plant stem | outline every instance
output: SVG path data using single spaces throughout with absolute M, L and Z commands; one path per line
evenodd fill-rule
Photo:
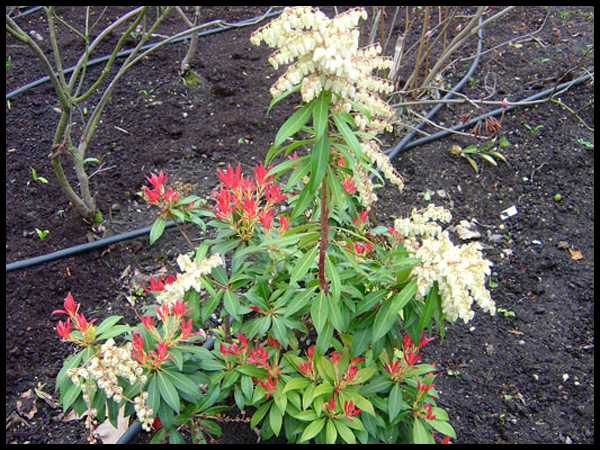
M 174 222 L 179 231 L 182 235 L 186 241 L 192 251 L 196 250 L 196 248 L 189 238 L 183 226 L 184 224 L 180 225 L 177 221 L 178 220 L 175 216 L 171 215 L 170 214 L 170 219 Z
M 325 276 L 325 264 L 328 229 L 328 218 L 329 214 L 327 198 L 327 192 L 328 188 L 327 181 L 327 173 L 323 178 L 321 192 L 321 215 L 320 213 L 321 230 L 318 267 L 319 283 L 321 291 L 325 293 L 329 291 L 327 282 Z

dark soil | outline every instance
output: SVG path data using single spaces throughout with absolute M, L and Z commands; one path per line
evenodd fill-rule
M 428 346 L 427 358 L 439 368 L 436 386 L 461 443 L 594 443 L 594 132 L 582 125 L 594 126 L 594 84 L 584 82 L 559 97 L 577 116 L 553 102 L 510 111 L 503 120 L 502 132 L 511 144 L 501 150 L 510 164 L 494 167 L 479 159 L 479 175 L 463 159 L 447 151 L 453 143 L 464 147 L 476 141 L 466 136 L 449 137 L 401 154 L 393 163 L 407 181 L 401 196 L 390 190 L 379 190 L 378 217 L 385 222 L 427 203 L 425 197 L 452 210 L 455 226 L 459 220 L 476 218 L 487 258 L 493 261 L 492 294 L 500 311 L 492 317 L 479 311 L 471 323 L 449 326 L 446 338 Z M 103 157 L 104 168 L 90 180 L 106 222 L 94 230 L 77 216 L 61 193 L 47 158 L 58 116 L 53 110 L 58 104 L 50 84 L 43 84 L 12 98 L 6 109 L 6 263 L 22 260 L 151 224 L 155 214 L 136 196 L 151 171 L 167 170 L 171 181 L 195 184 L 194 193 L 206 197 L 217 185 L 216 168 L 239 162 L 247 169 L 262 160 L 282 121 L 289 115 L 293 104 L 283 102 L 265 116 L 270 99 L 268 88 L 277 77 L 267 63 L 269 48 L 252 46 L 248 38 L 258 24 L 202 37 L 192 66 L 207 82 L 186 89 L 178 78 L 179 63 L 186 50 L 180 43 L 156 52 L 135 66 L 120 84 L 104 114 L 87 156 Z M 51 311 L 60 307 L 69 290 L 90 318 L 121 314 L 131 324 L 135 319 L 124 298 L 133 295 L 132 287 L 166 267 L 172 274 L 175 256 L 187 249 L 176 230 L 169 230 L 152 248 L 145 237 L 6 274 L 6 443 L 85 443 L 87 434 L 82 422 L 63 420 L 62 410 L 37 397 L 34 414 L 28 416 L 17 409 L 17 399 L 34 387 L 55 397 L 53 381 L 70 349 L 56 335 Z M 567 70 L 575 67 L 594 40 L 594 6 L 523 6 L 485 29 L 485 49 L 539 30 L 537 34 L 486 53 L 463 93 L 477 99 L 482 92 L 492 100 L 525 98 L 554 85 Z M 6 53 L 12 62 L 6 72 L 7 93 L 44 75 L 30 51 L 7 34 Z M 204 7 L 202 20 L 240 21 L 264 13 L 263 7 Z M 226 434 L 221 443 L 256 442 L 256 435 L 234 417 L 222 424 Z M 45 16 L 39 11 L 17 20 L 23 29 L 37 31 L 43 38 L 39 45 L 50 54 Z M 74 33 L 59 27 L 59 44 L 67 67 L 79 57 L 80 46 Z M 435 119 L 447 127 L 459 123 L 459 114 L 478 113 L 472 105 L 449 105 Z M 80 7 L 57 7 L 67 22 L 82 25 L 85 11 Z M 156 32 L 168 35 L 185 27 L 174 14 Z M 460 79 L 470 62 L 458 62 L 446 80 L 450 86 Z M 518 214 L 504 221 L 499 213 L 515 204 Z M 124 7 L 112 7 L 103 20 L 114 20 Z M 49 183 L 32 182 L 31 167 Z M 593 52 L 581 66 L 593 72 Z M 50 230 L 42 243 L 34 229 Z M 189 229 L 196 243 L 204 239 L 198 230 Z M 394 34 L 404 31 L 403 17 L 397 22 Z M 399 137 L 387 136 L 386 145 L 393 146 Z M 98 76 L 101 66 L 90 69 L 90 78 Z M 584 73 L 579 67 L 571 75 L 577 77 Z

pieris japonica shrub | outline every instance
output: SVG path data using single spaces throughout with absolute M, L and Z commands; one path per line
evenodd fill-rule
M 197 197 L 183 197 L 167 185 L 166 174 L 150 175 L 142 196 L 160 209 L 151 240 L 159 238 L 167 216 L 198 222 L 201 215 L 217 236 L 177 259 L 181 273 L 151 281 L 150 288 L 157 304 L 147 308 L 136 328 L 116 324 L 119 318 L 109 318 L 97 327 L 87 321 L 69 297 L 62 311 L 70 317 L 57 325 L 58 335 L 85 348 L 67 360 L 57 382 L 64 407 L 89 412 L 90 421 L 115 420 L 117 411 L 124 406 L 125 415 L 136 415 L 146 429 L 161 424 L 155 440 L 181 441 L 184 427 L 198 443 L 221 431 L 217 423 L 209 419 L 225 409 L 234 407 L 251 414 L 249 427 L 260 429 L 262 438 L 284 435 L 290 443 L 423 443 L 446 442 L 456 436 L 445 411 L 437 405 L 436 368 L 421 361 L 423 348 L 433 339 L 432 330 L 445 333 L 445 320 L 471 320 L 473 302 L 493 314 L 496 308 L 483 284 L 492 264 L 484 260 L 477 244 L 455 246 L 440 224 L 451 220 L 449 211 L 432 205 L 392 224 L 375 224 L 370 210 L 378 199 L 369 175 L 402 189 L 404 182 L 380 148 L 376 135 L 391 128 L 392 109 L 379 95 L 392 91 L 391 83 L 379 75 L 391 66 L 378 45 L 359 49 L 357 25 L 367 14 L 360 7 L 330 18 L 308 6 L 286 8 L 279 17 L 252 35 L 252 44 L 264 43 L 276 49 L 269 59 L 273 67 L 289 66 L 272 87 L 272 106 L 284 97 L 299 94 L 300 106 L 281 126 L 264 161 L 247 174 L 238 166 L 216 171 L 221 183 L 203 211 Z M 215 340 L 211 350 L 198 345 L 206 335 L 196 330 L 216 315 L 221 325 L 210 330 Z M 119 334 L 126 336 L 118 348 L 112 339 Z

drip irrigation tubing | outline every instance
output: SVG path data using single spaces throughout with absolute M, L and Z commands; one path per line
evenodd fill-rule
M 442 102 L 436 105 L 429 111 L 425 117 L 426 120 L 415 126 L 394 148 L 385 151 L 391 162 L 396 157 L 399 152 L 406 148 L 409 143 L 420 129 L 430 120 L 431 120 L 444 105 L 443 101 L 451 99 L 454 95 L 458 93 L 474 73 L 478 66 L 481 57 L 483 46 L 483 27 L 481 27 L 483 18 L 480 18 L 479 23 L 480 27 L 478 31 L 478 43 L 476 55 L 469 69 L 463 78 L 442 98 Z

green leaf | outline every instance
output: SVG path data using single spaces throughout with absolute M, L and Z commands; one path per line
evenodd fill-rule
M 308 425 L 302 434 L 300 438 L 299 442 L 303 442 L 309 440 L 313 438 L 322 430 L 325 425 L 326 418 L 322 418 L 315 421 Z
M 302 291 L 302 290 L 296 291 L 299 293 L 295 295 L 293 302 L 286 308 L 285 312 L 284 317 L 289 317 L 304 308 L 312 299 L 317 288 L 316 286 L 311 289 Z
M 316 141 L 311 151 L 311 174 L 309 184 L 311 192 L 315 192 L 320 185 L 326 172 L 328 166 L 330 155 L 330 142 L 327 135 L 323 133 Z
M 334 420 L 329 418 L 326 422 L 326 443 L 329 444 L 335 444 L 335 442 L 337 438 L 337 428 L 335 427 Z
M 273 145 L 269 150 L 266 157 L 266 162 L 269 163 L 278 153 L 278 149 L 285 141 L 287 139 L 299 131 L 306 123 L 310 117 L 314 106 L 314 102 L 309 102 L 297 111 L 284 122 L 277 134 Z
M 293 269 L 291 273 L 290 284 L 291 285 L 301 279 L 307 272 L 311 266 L 315 264 L 315 258 L 319 250 L 318 246 L 314 246 L 311 250 L 307 251 L 304 255 L 301 256 Z
M 259 367 L 254 364 L 249 363 L 235 368 L 236 371 L 242 374 L 252 377 L 261 379 L 267 376 L 266 369 Z
M 348 444 L 355 444 L 356 440 L 355 436 L 351 429 L 343 421 L 348 419 L 335 419 L 334 423 L 341 438 Z M 353 420 L 357 420 L 354 417 Z
M 448 436 L 453 439 L 456 439 L 456 435 L 455 431 L 451 425 L 446 421 L 436 419 L 428 422 L 430 426 L 440 433 Z
M 259 422 L 263 419 L 272 404 L 272 402 L 266 402 L 259 407 L 253 415 L 251 419 L 250 426 L 253 429 L 257 426 Z
M 161 218 L 157 218 L 154 223 L 151 229 L 150 234 L 150 245 L 152 245 L 163 233 L 165 228 L 166 220 Z
M 402 390 L 399 384 L 394 384 L 393 388 L 392 388 L 388 397 L 388 412 L 390 424 L 394 420 L 401 411 L 402 403 Z
M 161 396 L 158 384 L 157 377 L 157 373 L 153 374 L 151 373 L 149 377 L 149 381 L 147 386 L 148 398 L 146 404 L 151 407 L 155 416 L 158 412 L 158 410 L 161 403 Z
M 422 330 L 427 327 L 431 323 L 431 319 L 436 307 L 441 300 L 439 295 L 437 283 L 434 283 L 434 286 L 430 290 L 426 298 L 424 307 L 422 311 L 418 326 L 419 330 Z
M 358 159 L 362 153 L 361 151 L 360 144 L 357 138 L 341 115 L 333 113 L 331 114 L 337 129 L 341 133 L 344 140 L 349 147 Z
M 372 342 L 376 342 L 388 333 L 398 318 L 398 314 L 401 310 L 416 293 L 417 285 L 417 279 L 413 278 L 400 293 L 384 302 L 383 306 L 381 307 L 376 316 L 373 328 L 373 335 Z
M 431 433 L 427 429 L 424 424 L 419 418 L 415 417 L 413 425 L 413 444 L 435 444 L 434 443 Z
M 328 256 L 325 260 L 325 269 L 326 273 L 329 278 L 331 283 L 332 301 L 337 303 L 340 299 L 341 286 L 341 282 L 340 277 L 335 265 Z M 336 329 L 340 329 L 336 327 Z
M 352 400 L 355 406 L 360 409 L 364 412 L 373 416 L 376 416 L 375 411 L 372 403 L 368 399 L 361 395 L 356 392 L 348 390 L 345 390 L 343 393 Z
M 161 396 L 170 407 L 177 413 L 179 413 L 180 407 L 180 403 L 179 396 L 176 389 L 173 385 L 167 378 L 163 372 L 158 372 L 156 376 L 158 387 L 160 391 Z
M 104 320 L 97 326 L 96 331 L 96 335 L 98 339 L 101 339 L 101 335 L 106 332 L 118 322 L 123 316 L 110 316 Z
M 310 205 L 315 196 L 315 192 L 311 190 L 310 186 L 305 186 L 296 198 L 294 209 L 292 214 L 291 219 L 292 220 L 301 215 Z
M 223 303 L 226 311 L 235 319 L 237 316 L 239 311 L 240 303 L 237 295 L 230 290 L 226 290 L 224 296 Z
M 266 113 L 267 116 L 274 105 L 291 94 L 300 90 L 302 85 L 300 84 L 299 84 L 288 90 L 271 100 L 270 104 Z
M 329 304 L 329 320 L 332 325 L 337 331 L 341 333 L 345 332 L 344 321 L 340 307 L 343 305 L 340 305 L 339 297 L 336 299 L 328 295 L 326 297 Z
M 271 429 L 276 436 L 278 436 L 282 425 L 283 415 L 276 403 L 273 403 L 269 415 L 269 421 Z
M 479 156 L 483 159 L 487 161 L 494 166 L 497 167 L 497 163 L 493 158 L 493 157 L 488 154 L 484 153 L 480 153 Z
M 313 299 L 313 303 L 311 309 L 311 317 L 316 330 L 320 335 L 326 323 L 329 313 L 329 302 L 325 293 L 321 292 Z
M 312 381 L 307 378 L 294 378 L 288 382 L 285 387 L 283 391 L 283 393 L 285 393 L 289 391 L 301 389 L 305 389 L 311 382 Z
M 180 392 L 189 396 L 187 397 L 194 397 L 198 398 L 202 395 L 200 390 L 197 384 L 189 378 L 180 372 L 168 370 L 165 370 L 162 372 L 165 377 Z
M 316 141 L 317 140 L 326 133 L 328 117 L 328 112 L 331 95 L 330 91 L 322 91 L 315 101 L 313 112 L 313 123 L 315 134 Z
M 72 405 L 82 392 L 82 387 L 71 384 L 66 387 L 68 388 L 61 390 L 60 402 L 61 402 L 63 406 L 63 412 L 66 412 L 71 405 Z
M 466 155 L 463 155 L 467 160 L 470 164 L 474 170 L 474 171 L 478 173 L 478 166 L 474 159 L 473 159 Z
M 279 318 L 275 315 L 276 316 L 272 316 L 272 329 L 275 339 L 284 347 L 282 348 L 287 348 L 289 343 L 288 336 L 288 329 L 285 324 L 283 320 Z

